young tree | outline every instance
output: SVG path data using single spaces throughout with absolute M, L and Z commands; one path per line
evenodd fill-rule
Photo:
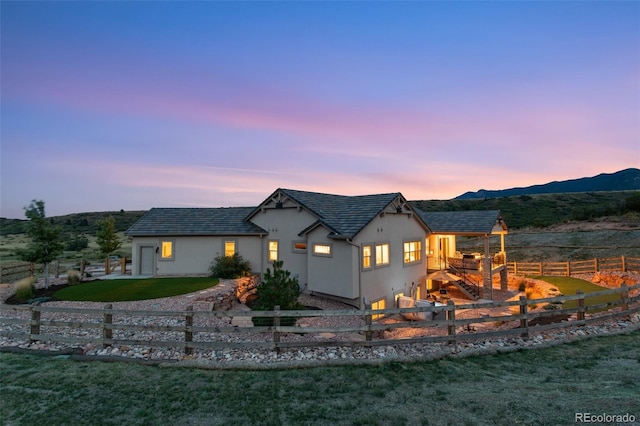
M 283 270 L 283 261 L 273 261 L 273 273 L 268 267 L 263 277 L 263 281 L 258 286 L 256 290 L 257 302 L 254 310 L 272 311 L 278 305 L 281 310 L 296 310 L 302 308 L 301 304 L 297 301 L 300 291 L 297 277 L 291 277 L 291 273 L 287 270 Z M 273 325 L 273 318 L 269 317 L 254 317 L 252 320 L 255 326 L 269 326 Z M 281 325 L 293 325 L 296 321 L 296 317 L 280 317 Z
M 281 310 L 293 310 L 298 309 L 300 305 L 297 300 L 300 293 L 298 279 L 295 277 L 291 277 L 291 273 L 287 270 L 283 270 L 283 261 L 273 261 L 273 273 L 268 267 L 264 275 L 262 283 L 258 285 L 256 292 L 258 299 L 258 310 L 271 310 L 278 305 Z
M 27 234 L 32 240 L 26 249 L 19 252 L 19 257 L 23 260 L 43 264 L 45 268 L 45 287 L 49 287 L 49 264 L 61 254 L 64 248 L 61 238 L 61 229 L 46 220 L 45 209 L 45 203 L 41 200 L 32 200 L 31 204 L 25 208 L 25 215 L 29 220 L 27 227 Z
M 109 216 L 106 220 L 98 221 L 97 242 L 101 252 L 105 256 L 109 256 L 121 247 L 121 242 L 117 234 L 115 224 L 115 219 L 113 216 Z

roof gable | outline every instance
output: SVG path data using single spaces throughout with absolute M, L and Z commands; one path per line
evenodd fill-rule
M 263 235 L 268 234 L 265 230 L 254 224 L 243 219 L 255 208 L 251 207 L 237 207 L 235 208 L 154 208 L 149 211 L 124 233 L 129 236 L 139 236 L 220 235 Z
M 256 209 L 246 218 L 249 219 L 255 214 L 275 202 L 276 208 L 285 206 L 288 201 L 293 201 L 299 208 L 303 208 L 317 218 L 316 222 L 301 233 L 307 232 L 321 224 L 333 232 L 329 235 L 334 238 L 353 238 L 379 214 L 385 211 L 388 207 L 393 206 L 399 208 L 402 213 L 412 213 L 413 211 L 404 198 L 401 193 L 392 193 L 356 196 L 347 196 L 321 193 L 286 189 L 277 190 L 272 194 Z

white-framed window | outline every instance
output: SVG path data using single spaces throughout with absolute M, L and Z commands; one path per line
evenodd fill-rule
M 172 240 L 162 240 L 160 244 L 160 260 L 174 260 L 174 241 Z
M 420 261 L 422 252 L 421 249 L 421 241 L 418 240 L 414 241 L 407 241 L 403 243 L 403 254 L 404 264 L 416 263 Z
M 373 249 L 371 244 L 364 244 L 362 247 L 362 268 L 363 270 L 367 270 L 371 269 L 373 265 L 372 262 L 373 253 Z
M 390 262 L 389 257 L 389 247 L 390 247 L 389 243 L 380 243 L 375 245 L 375 266 L 378 267 L 389 265 Z
M 230 257 L 234 255 L 237 251 L 237 242 L 234 240 L 227 240 L 223 242 L 224 248 L 224 256 L 226 257 Z
M 307 243 L 304 241 L 293 241 L 292 244 L 292 251 L 295 253 L 306 253 L 307 251 Z
M 332 256 L 332 245 L 330 244 L 313 244 L 313 254 L 315 255 L 328 257 Z
M 278 250 L 278 241 L 276 240 L 271 240 L 269 241 L 268 242 L 268 260 L 271 261 L 277 261 L 279 257 Z

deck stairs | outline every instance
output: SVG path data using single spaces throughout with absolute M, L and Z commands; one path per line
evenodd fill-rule
M 454 267 L 450 267 L 450 271 L 454 274 L 462 278 L 461 280 L 451 282 L 464 294 L 472 300 L 477 300 L 480 298 L 481 292 L 479 283 L 475 282 L 463 269 L 456 268 Z

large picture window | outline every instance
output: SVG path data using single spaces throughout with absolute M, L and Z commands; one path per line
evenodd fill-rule
M 404 242 L 403 247 L 403 251 L 404 263 L 406 264 L 418 262 L 421 260 L 421 241 L 407 241 L 409 242 Z
M 389 258 L 389 243 L 384 243 L 382 244 L 376 244 L 375 249 L 376 249 L 375 258 L 375 266 L 378 267 L 388 265 L 390 261 Z

